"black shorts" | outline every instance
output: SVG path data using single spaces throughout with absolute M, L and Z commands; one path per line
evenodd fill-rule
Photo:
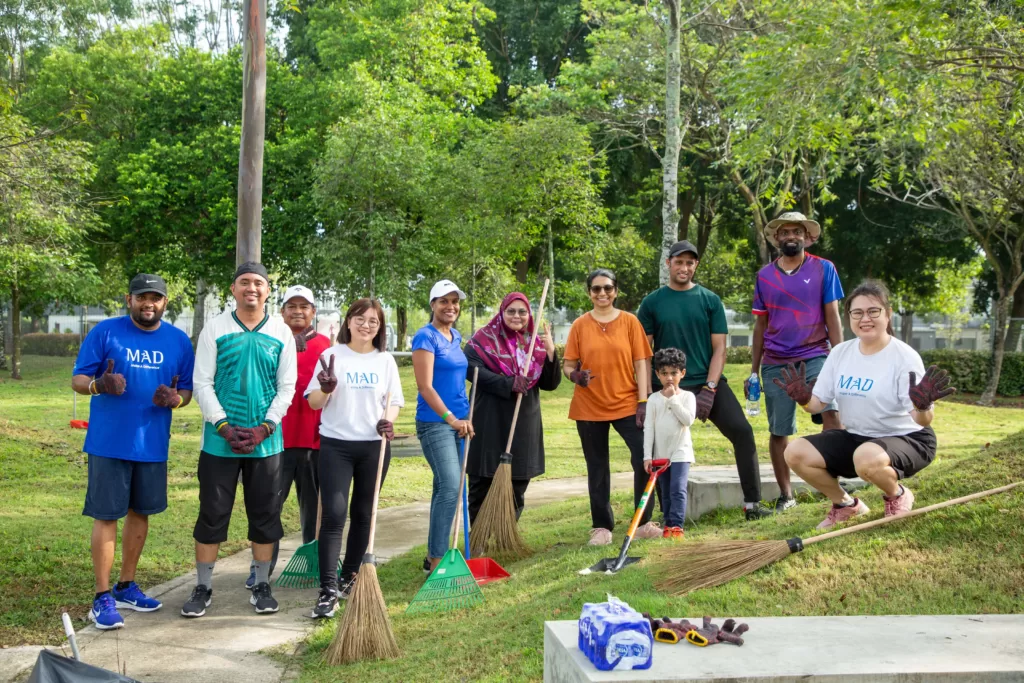
M 846 430 L 831 430 L 803 437 L 815 447 L 822 456 L 826 464 L 827 471 L 834 477 L 854 478 L 858 476 L 854 466 L 854 451 L 861 445 L 868 442 L 880 445 L 889 456 L 891 465 L 901 480 L 912 476 L 923 469 L 933 461 L 936 453 L 937 443 L 934 431 L 929 426 L 907 435 L 875 438 L 853 434 Z
M 265 544 L 274 543 L 282 538 L 283 530 L 280 517 L 282 504 L 281 479 L 282 457 L 280 453 L 266 457 L 221 457 L 202 451 L 199 458 L 198 469 L 200 509 L 193 536 L 197 542 L 205 544 L 218 544 L 226 541 L 240 472 L 248 524 L 248 539 L 254 543 Z

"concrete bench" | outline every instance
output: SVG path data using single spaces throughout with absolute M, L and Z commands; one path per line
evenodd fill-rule
M 545 623 L 544 676 L 545 683 L 580 683 L 593 681 L 699 683 L 715 681 L 734 683 L 1007 683 L 1024 681 L 1024 615 L 983 615 L 975 616 L 888 616 L 736 618 L 751 625 L 742 648 L 725 643 L 703 648 L 684 643 L 655 645 L 651 669 L 608 673 L 597 670 L 577 647 L 577 621 L 550 621 Z M 719 626 L 725 617 L 714 620 Z

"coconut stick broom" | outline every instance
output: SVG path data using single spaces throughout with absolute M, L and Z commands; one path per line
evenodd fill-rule
M 374 492 L 367 549 L 340 624 L 334 638 L 326 652 L 326 662 L 331 665 L 345 664 L 370 659 L 391 659 L 400 656 L 400 651 L 393 633 L 376 570 L 374 551 L 376 521 L 384 459 L 388 442 L 382 435 Z M 387 393 L 385 400 L 384 419 L 391 405 L 391 392 Z
M 916 509 L 904 514 L 875 520 L 804 539 L 797 537 L 786 540 L 771 540 L 755 541 L 743 540 L 699 543 L 679 546 L 665 553 L 654 568 L 655 584 L 658 589 L 674 595 L 682 595 L 698 589 L 720 585 L 751 573 L 787 557 L 815 543 L 862 531 L 930 512 L 1005 492 L 1022 485 L 1024 481 L 1015 483 Z
M 472 526 L 470 534 L 470 552 L 472 556 L 479 557 L 490 554 L 521 556 L 528 550 L 519 533 L 511 475 L 512 445 L 522 401 L 524 395 L 518 393 L 505 452 L 501 454 L 499 463 L 488 492 Z M 541 329 L 544 308 L 550 280 L 545 279 L 533 336 L 530 343 L 521 375 L 526 376 L 532 363 L 534 348 Z

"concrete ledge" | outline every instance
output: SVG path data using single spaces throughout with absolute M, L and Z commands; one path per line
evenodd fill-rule
M 744 499 L 736 467 L 714 467 L 692 467 L 688 481 L 687 494 L 687 520 L 694 521 L 702 516 L 719 508 L 732 509 L 743 507 Z M 770 465 L 762 464 L 760 469 L 761 483 L 761 499 L 767 501 L 775 500 L 781 493 Z M 795 493 L 812 491 L 813 490 L 793 473 L 791 481 Z M 843 480 L 850 490 L 862 488 L 867 484 L 860 479 Z
M 982 615 L 978 616 L 891 616 L 736 618 L 751 625 L 743 647 L 724 644 L 701 648 L 684 643 L 672 645 L 655 643 L 652 667 L 646 671 L 598 672 L 577 647 L 577 621 L 545 621 L 544 681 L 550 683 L 577 683 L 600 681 L 667 683 L 705 683 L 711 681 L 734 683 L 1019 683 L 1024 680 L 1024 615 Z

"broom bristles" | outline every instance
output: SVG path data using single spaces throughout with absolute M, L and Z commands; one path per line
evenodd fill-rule
M 655 580 L 655 584 L 658 589 L 674 595 L 681 595 L 702 588 L 717 586 L 749 574 L 788 556 L 792 552 L 787 541 L 770 540 L 762 541 L 739 540 L 688 544 L 681 544 L 665 553 L 654 567 L 654 575 L 662 577 Z
M 371 659 L 390 659 L 400 657 L 400 651 L 392 630 L 387 610 L 377 576 L 376 567 L 367 562 L 360 567 L 355 585 L 349 598 L 340 624 L 334 638 L 326 652 L 326 662 L 331 665 L 344 664 Z
M 511 464 L 501 463 L 498 467 L 487 495 L 473 524 L 470 534 L 470 551 L 472 556 L 501 555 L 518 557 L 527 554 L 527 548 L 520 535 L 517 522 L 513 487 L 511 477 Z

